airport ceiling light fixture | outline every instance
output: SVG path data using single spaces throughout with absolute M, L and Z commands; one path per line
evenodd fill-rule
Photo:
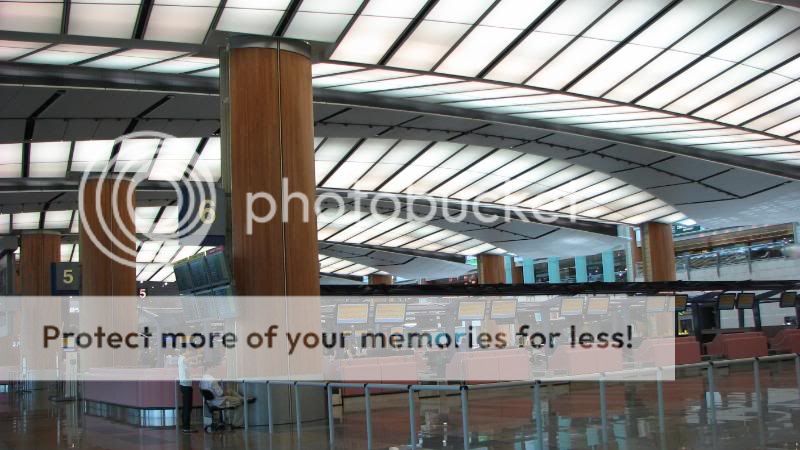
M 580 216 L 588 219 L 635 224 L 651 221 L 670 223 L 685 220 L 686 216 L 668 204 L 645 191 L 607 174 L 564 161 L 507 149 L 443 142 L 409 140 L 341 138 L 315 138 L 315 171 L 317 185 L 322 188 L 423 196 L 483 203 L 489 205 Z M 188 172 L 190 179 L 198 181 L 218 181 L 221 175 L 220 138 L 204 138 L 132 139 L 121 142 L 114 167 L 129 172 L 145 172 L 151 181 L 178 181 Z M 108 163 L 115 147 L 113 140 L 48 142 L 30 144 L 28 178 L 61 178 L 78 175 L 86 170 L 102 170 Z M 23 172 L 24 144 L 2 144 L 0 148 L 0 178 L 18 178 Z
M 387 275 L 388 273 L 372 267 L 346 260 L 320 254 L 319 257 L 320 273 L 325 274 L 345 275 L 354 276 L 366 276 L 374 274 Z
M 473 256 L 481 253 L 505 254 L 506 251 L 493 245 L 457 232 L 445 229 L 419 221 L 412 221 L 381 214 L 375 214 L 364 211 L 343 211 L 336 209 L 324 209 L 317 215 L 318 231 L 318 239 L 329 243 L 360 244 L 380 247 L 395 248 Z
M 344 0 L 333 2 L 321 0 L 149 0 L 140 2 L 127 0 L 87 2 L 0 2 L 0 31 L 19 39 L 0 41 L 0 60 L 109 68 L 215 77 L 219 74 L 216 58 L 207 58 L 209 39 L 215 32 L 250 33 L 310 40 L 329 48 L 329 61 L 314 66 L 314 83 L 317 88 L 406 99 L 572 127 L 798 166 L 800 160 L 800 12 L 768 2 L 715 0 L 695 1 L 665 0 L 638 1 L 630 0 L 474 0 L 467 3 L 457 0 Z M 40 42 L 50 34 L 53 38 L 49 44 Z
M 686 216 L 653 195 L 609 175 L 564 161 L 507 149 L 443 142 L 378 139 L 329 138 L 318 141 L 315 158 L 317 185 L 323 188 L 415 195 L 469 201 L 579 216 L 592 219 L 635 224 L 651 221 L 670 223 L 685 220 Z

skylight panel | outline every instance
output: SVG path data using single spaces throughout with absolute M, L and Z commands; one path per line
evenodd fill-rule
M 666 106 L 669 110 L 681 113 L 688 113 L 723 94 L 729 90 L 760 74 L 761 70 L 741 65 L 736 65 L 729 70 L 704 84 Z
M 26 56 L 18 60 L 20 62 L 38 64 L 65 65 L 73 64 L 117 49 L 110 47 L 104 47 L 64 44 L 59 44 Z
M 800 132 L 800 117 L 793 118 L 794 119 L 787 121 L 767 130 L 769 133 L 782 136 L 788 136 Z M 796 103 L 791 106 L 797 106 L 797 103 Z
M 160 139 L 130 139 L 122 142 L 117 156 L 114 170 L 120 172 L 127 172 L 132 173 L 146 171 L 149 167 L 160 143 Z
M 317 63 L 312 65 L 312 77 L 317 77 L 336 74 L 345 72 L 349 72 L 357 70 L 361 70 L 361 66 L 355 66 L 339 64 L 323 63 Z
M 132 36 L 139 11 L 141 0 L 75 0 L 70 3 L 69 12 L 68 33 L 74 35 L 97 36 L 127 39 Z
M 335 87 L 333 89 L 351 92 L 361 92 L 359 93 L 399 89 L 427 85 L 432 85 L 451 82 L 453 80 L 449 78 L 426 75 L 420 76 L 412 76 L 357 84 Z
M 14 231 L 21 230 L 32 230 L 39 229 L 40 217 L 41 212 L 27 212 L 23 213 L 17 213 L 13 214 L 12 225 Z
M 210 137 L 195 164 L 190 178 L 195 181 L 213 182 L 219 180 L 221 176 L 221 147 L 220 138 L 216 137 Z
M 570 41 L 571 37 L 567 35 L 538 32 L 534 31 L 492 69 L 485 78 L 489 79 L 513 83 L 522 83 L 532 74 Z
M 741 124 L 746 122 L 759 115 L 767 112 L 783 104 L 788 100 L 800 98 L 800 82 L 793 82 L 750 103 L 718 119 L 724 123 Z M 790 119 L 793 115 L 785 115 L 783 119 Z
M 71 171 L 76 172 L 98 172 L 103 170 L 107 165 L 115 142 L 111 140 L 98 140 L 96 141 L 76 141 L 71 166 Z
M 768 11 L 772 6 L 754 2 L 735 2 L 679 42 L 674 45 L 673 49 L 698 55 L 704 54 L 733 34 L 739 31 Z
M 601 96 L 627 76 L 653 58 L 661 51 L 657 48 L 631 44 L 627 44 L 573 86 L 570 91 L 593 96 Z
M 437 22 L 426 20 L 421 23 L 390 60 L 388 64 L 393 66 L 419 70 L 430 70 L 451 48 L 469 28 L 469 24 Z M 367 63 L 376 61 L 363 61 Z
M 73 212 L 74 211 L 68 210 L 66 211 L 49 211 L 45 212 L 45 216 L 44 229 L 69 229 Z
M 183 52 L 140 49 L 134 49 L 118 53 L 83 64 L 81 65 L 85 67 L 90 67 L 126 70 L 151 64 L 180 56 Z
M 375 64 L 379 62 L 400 35 L 411 22 L 411 18 L 401 17 L 384 17 L 361 15 L 351 27 L 332 55 L 332 59 L 337 60 Z
M 255 34 L 272 35 L 291 0 L 228 0 L 216 28 L 224 31 Z
M 202 43 L 208 31 L 220 0 L 155 0 L 148 18 L 147 27 L 144 38 L 148 40 L 193 43 Z
M 142 67 L 140 70 L 149 72 L 168 73 L 182 73 L 204 69 L 219 65 L 219 60 L 214 58 L 192 57 L 182 57 Z
M 36 1 L 0 2 L 0 30 L 13 31 L 58 34 L 60 31 L 63 7 L 63 0 L 56 0 L 46 2 Z
M 726 0 L 693 0 L 681 2 L 632 40 L 633 43 L 646 46 L 663 49 L 668 47 L 682 36 L 697 26 L 729 2 Z
M 616 44 L 611 41 L 596 39 L 579 38 L 534 76 L 527 84 L 537 86 L 554 89 L 560 89 L 569 81 L 575 78 L 593 63 L 597 57 L 601 56 L 610 50 Z
M 49 44 L 44 43 L 32 42 L 10 41 L 0 40 L 0 61 L 5 61 L 20 57 L 33 51 L 41 48 Z M 2 8 L 1 4 L 0 8 Z
M 149 179 L 153 180 L 170 181 L 177 181 L 181 179 L 188 165 L 195 153 L 200 142 L 200 138 L 171 138 L 164 140 L 151 170 Z
M 674 51 L 669 50 L 665 52 L 611 91 L 607 95 L 608 98 L 620 101 L 629 102 L 641 94 L 657 84 L 698 57 L 692 54 Z
M 671 80 L 664 85 L 641 100 L 637 103 L 642 105 L 657 108 L 662 108 L 701 84 L 731 67 L 734 63 L 714 58 L 706 58 Z
M 71 144 L 70 142 L 48 142 L 44 143 L 31 143 L 30 168 L 29 177 L 39 177 L 56 178 L 65 176 L 68 163 Z
M 786 79 L 774 74 L 767 74 L 762 77 L 746 85 L 693 114 L 699 117 L 713 120 L 719 118 L 767 94 L 786 83 Z
M 0 178 L 15 178 L 21 176 L 22 166 L 22 144 L 0 144 Z

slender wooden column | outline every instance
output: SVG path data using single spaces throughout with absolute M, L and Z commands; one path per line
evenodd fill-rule
M 60 243 L 61 237 L 59 233 L 37 232 L 22 235 L 21 239 L 19 268 L 20 278 L 20 293 L 24 296 L 51 296 L 51 264 L 60 261 Z M 41 329 L 32 324 L 42 322 L 61 326 L 61 312 L 59 300 L 55 298 L 50 307 L 50 302 L 30 301 L 23 301 L 21 305 L 21 312 L 18 323 L 20 334 L 22 356 L 24 356 L 28 369 L 36 371 L 46 371 L 55 369 L 55 361 L 52 354 L 46 354 L 40 350 Z M 14 361 L 18 355 L 10 355 Z
M 51 264 L 60 261 L 60 234 L 56 233 L 38 232 L 37 233 L 23 234 L 21 239 L 19 272 L 20 276 L 20 294 L 26 296 L 51 296 Z
M 135 227 L 133 215 L 129 213 L 127 206 L 129 199 L 135 203 L 134 185 L 128 180 L 98 179 L 89 179 L 81 192 L 85 221 L 81 220 L 80 227 L 79 246 L 82 275 L 82 296 L 132 296 L 136 294 L 136 273 L 135 262 L 136 258 Z M 101 221 L 107 225 L 107 231 L 102 228 Z
M 502 284 L 506 283 L 505 263 L 503 255 L 481 254 L 477 256 L 478 264 L 478 280 L 479 284 Z
M 391 275 L 373 274 L 374 275 L 369 275 L 368 280 L 369 285 L 389 285 L 393 284 L 393 278 Z
M 228 58 L 228 95 L 230 115 L 230 164 L 232 263 L 238 295 L 319 295 L 319 276 L 316 219 L 313 208 L 315 196 L 311 64 L 307 47 L 301 44 L 263 38 L 233 37 Z M 250 217 L 266 217 L 271 211 L 275 214 L 266 222 L 254 222 Z M 275 200 L 273 204 L 258 196 L 264 194 Z M 288 195 L 303 195 L 307 202 Z
M 676 280 L 676 272 L 674 248 L 672 229 L 671 225 L 659 223 L 651 222 L 642 225 L 642 256 L 644 271 L 645 281 L 672 281 Z

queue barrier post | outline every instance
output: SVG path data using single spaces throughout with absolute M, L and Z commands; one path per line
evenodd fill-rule
M 330 383 L 326 383 L 325 390 L 326 388 L 326 398 L 328 418 L 329 438 L 329 443 L 332 449 L 334 446 L 335 440 L 333 410 L 333 389 Z
M 544 426 L 541 399 L 541 381 L 537 380 L 534 384 L 533 389 L 533 397 L 535 413 L 536 429 L 538 445 L 538 450 L 544 450 Z
M 294 390 L 295 408 L 296 431 L 297 437 L 298 442 L 300 442 L 302 430 L 302 423 L 301 419 L 302 415 L 300 399 L 300 391 L 298 383 L 294 382 L 293 386 Z
M 599 381 L 600 400 L 601 416 L 601 430 L 602 442 L 606 445 L 608 442 L 608 433 L 607 429 L 608 425 L 607 414 L 607 404 L 606 391 L 605 374 L 601 374 Z
M 463 446 L 465 450 L 469 450 L 469 432 L 468 409 L 468 386 L 462 384 L 460 391 L 461 408 L 462 418 L 462 427 L 464 444 Z
M 272 383 L 269 381 L 266 382 L 267 386 L 266 388 L 267 396 L 268 420 L 268 424 L 269 434 L 273 434 L 274 430 L 273 419 L 272 394 Z
M 412 450 L 416 450 L 416 420 L 415 403 L 414 399 L 415 393 L 414 386 L 409 385 L 408 390 L 409 414 L 410 438 L 410 445 Z
M 244 401 L 243 405 L 244 413 L 244 429 L 247 430 L 249 429 L 249 421 L 248 408 L 249 410 L 248 403 L 248 395 L 247 380 L 245 379 L 242 381 L 243 385 L 243 393 Z
M 370 389 L 369 384 L 364 384 L 365 404 L 365 415 L 367 438 L 367 446 L 368 450 L 371 450 L 372 446 L 372 429 L 371 410 Z

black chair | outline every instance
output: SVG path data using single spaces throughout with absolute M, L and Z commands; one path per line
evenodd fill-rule
M 222 431 L 233 428 L 226 421 L 227 412 L 235 408 L 233 407 L 221 407 L 215 406 L 211 403 L 215 398 L 214 394 L 209 390 L 205 389 L 201 389 L 201 393 L 205 404 L 211 415 L 212 423 L 204 427 L 205 432 L 211 432 Z

